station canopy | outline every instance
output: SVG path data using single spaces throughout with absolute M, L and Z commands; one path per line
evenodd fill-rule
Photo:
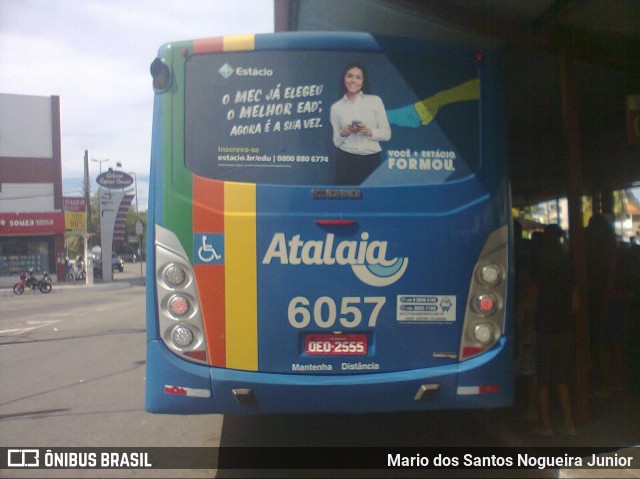
M 580 170 L 583 194 L 640 186 L 640 119 L 630 125 L 627 120 L 635 114 L 633 108 L 640 110 L 640 2 L 632 0 L 443 0 L 426 2 L 417 0 L 276 0 L 276 31 L 306 30 L 325 31 L 329 30 L 364 31 L 380 34 L 432 38 L 476 45 L 502 47 L 505 54 L 505 92 L 510 171 L 514 206 L 533 204 L 544 200 L 567 196 L 569 168 L 566 128 L 577 122 L 580 136 Z M 575 79 L 573 90 L 577 98 L 580 113 L 575 117 L 563 117 L 563 105 L 561 57 L 565 57 Z

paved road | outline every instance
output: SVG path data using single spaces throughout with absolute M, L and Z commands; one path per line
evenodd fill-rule
M 139 270 L 130 267 L 123 273 L 115 273 L 115 284 L 90 287 L 58 284 L 49 295 L 28 292 L 18 297 L 9 290 L 0 290 L 0 443 L 0 447 L 172 447 L 185 446 L 214 447 L 219 445 L 222 417 L 217 415 L 197 416 L 152 415 L 144 412 L 145 354 L 144 286 L 129 286 L 128 281 L 139 277 Z M 175 477 L 178 471 L 58 471 L 30 470 L 25 476 L 19 471 L 0 471 L 1 477 L 168 477 Z M 213 477 L 216 471 L 198 470 L 179 470 L 179 477 Z
M 0 291 L 0 447 L 184 447 L 251 446 L 248 455 L 266 446 L 349 447 L 455 447 L 464 449 L 475 446 L 492 448 L 504 446 L 595 446 L 594 438 L 605 437 L 611 421 L 591 424 L 592 434 L 543 442 L 528 435 L 516 436 L 507 411 L 447 411 L 395 414 L 262 416 L 258 417 L 226 416 L 213 415 L 195 416 L 152 415 L 143 411 L 145 372 L 144 283 L 137 265 L 127 265 L 124 273 L 116 273 L 112 284 L 101 284 L 91 287 L 57 284 L 49 295 L 28 292 L 17 297 L 8 289 Z M 48 471 L 44 470 L 14 471 L 0 470 L 0 477 L 215 477 L 215 470 L 145 471 Z M 626 438 L 623 442 L 610 441 L 610 445 L 636 444 L 637 433 L 627 438 L 624 426 L 618 426 L 618 436 Z M 216 477 L 247 477 L 247 471 L 221 470 Z M 318 471 L 294 471 L 290 476 L 322 477 Z M 255 471 L 252 477 L 276 477 L 268 471 Z M 541 477 L 541 471 L 532 470 L 520 476 Z M 409 477 L 409 470 L 400 470 L 394 477 Z M 354 476 L 369 477 L 369 471 L 354 471 Z M 543 475 L 557 476 L 558 470 L 551 469 Z M 634 425 L 638 422 L 622 420 L 621 424 Z M 499 476 L 495 470 L 487 476 Z
M 122 446 L 127 447 L 160 446 L 254 446 L 392 446 L 476 445 L 496 438 L 482 427 L 482 412 L 415 414 L 273 416 L 253 417 L 226 417 L 223 426 L 221 415 L 181 416 L 154 415 L 143 412 L 145 363 L 144 289 L 138 266 L 127 264 L 125 272 L 114 274 L 114 283 L 87 287 L 80 284 L 57 284 L 49 295 L 29 292 L 17 297 L 9 290 L 0 290 L 0 382 L 0 447 Z M 35 471 L 29 471 L 29 476 L 83 477 L 87 471 Z M 216 471 L 179 471 L 180 477 L 211 477 Z M 90 471 L 92 477 L 122 475 L 123 471 Z M 170 471 L 152 471 L 159 476 L 172 475 Z M 133 478 L 142 471 L 126 471 Z M 22 477 L 13 470 L 13 477 Z

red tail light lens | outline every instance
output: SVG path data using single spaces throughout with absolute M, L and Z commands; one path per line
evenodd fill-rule
M 188 300 L 184 296 L 176 295 L 171 298 L 168 303 L 168 307 L 171 313 L 176 316 L 184 316 L 189 312 L 190 308 L 190 304 Z
M 496 310 L 497 306 L 496 298 L 491 294 L 485 294 L 478 297 L 476 301 L 476 305 L 479 311 L 480 312 L 485 315 L 488 315 L 492 313 Z

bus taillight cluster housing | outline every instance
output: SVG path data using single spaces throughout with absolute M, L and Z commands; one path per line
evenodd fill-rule
M 154 92 L 159 93 L 163 93 L 169 90 L 172 82 L 172 74 L 170 68 L 159 58 L 155 58 L 150 67 L 150 73 L 152 77 L 152 84 Z
M 209 363 L 203 324 L 193 270 L 186 254 L 175 234 L 163 227 L 156 225 L 155 231 L 156 239 L 155 247 L 156 263 L 156 274 L 157 304 L 159 320 L 159 334 L 165 344 L 171 351 L 187 360 L 205 364 Z
M 504 331 L 506 312 L 505 303 L 507 292 L 508 234 L 508 227 L 505 225 L 490 234 L 476 263 L 471 280 L 465 315 L 459 356 L 462 361 L 478 355 L 490 349 L 497 343 Z

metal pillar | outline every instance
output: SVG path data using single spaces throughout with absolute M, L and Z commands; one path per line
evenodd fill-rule
M 575 338 L 575 385 L 574 400 L 577 423 L 582 424 L 587 421 L 589 413 L 589 357 L 590 353 L 589 320 L 587 305 L 585 261 L 585 245 L 582 208 L 583 181 L 582 176 L 582 159 L 580 129 L 580 107 L 574 68 L 573 59 L 568 57 L 567 52 L 563 51 L 560 56 L 560 75 L 562 102 L 563 129 L 568 152 L 568 193 L 570 246 L 573 283 L 573 308 L 576 321 Z

